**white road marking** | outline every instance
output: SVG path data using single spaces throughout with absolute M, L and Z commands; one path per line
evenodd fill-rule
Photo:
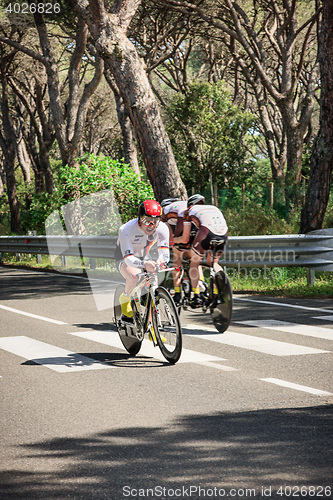
M 236 347 L 252 350 L 263 353 L 278 356 L 286 356 L 312 354 L 329 353 L 330 351 L 316 349 L 284 342 L 238 333 L 229 330 L 222 334 L 215 330 L 204 327 L 199 327 L 196 325 L 184 325 L 182 328 L 184 334 L 192 337 L 215 342 Z M 184 330 L 197 330 L 203 333 L 194 334 L 185 333 Z M 215 331 L 215 334 L 206 334 L 205 331 Z
M 282 380 L 274 378 L 261 378 L 260 380 L 284 387 L 289 388 L 300 391 L 306 392 L 311 394 L 324 396 L 328 396 L 332 395 L 332 393 L 325 391 L 320 390 L 306 386 L 301 385 Z
M 242 297 L 242 298 L 233 296 L 235 297 L 232 297 L 236 300 L 251 302 L 277 306 L 294 308 L 299 309 L 311 311 L 317 311 L 327 313 L 333 313 L 333 311 L 327 309 L 303 306 L 292 304 L 280 302 L 266 301 L 267 300 L 251 299 Z
M 320 316 L 314 317 L 314 319 L 318 319 L 326 321 L 332 321 L 333 323 L 333 315 L 328 315 L 330 316 Z
M 292 323 L 278 320 L 258 320 L 254 321 L 250 320 L 244 321 L 237 321 L 237 323 L 257 327 L 273 330 L 291 333 L 293 334 L 300 335 L 317 338 L 328 340 L 333 340 L 333 330 L 328 328 L 324 328 L 320 327 L 301 324 Z
M 109 365 L 96 361 L 91 358 L 65 350 L 55 346 L 24 336 L 17 336 L 13 337 L 6 337 L 0 338 L 0 348 L 26 359 L 32 362 L 46 367 L 61 373 L 70 372 L 111 368 Z
M 0 308 L 7 311 L 26 316 L 37 319 L 56 324 L 61 325 L 66 325 L 67 323 L 65 322 L 49 318 L 43 316 L 37 315 L 23 311 L 6 306 L 0 304 Z
M 219 363 L 226 360 L 226 359 L 211 355 L 183 348 L 179 363 L 195 363 L 202 364 L 225 371 L 239 371 L 232 367 L 220 364 Z M 83 332 L 71 332 L 68 334 L 101 343 L 117 349 L 125 350 L 116 331 L 85 331 Z M 144 356 L 153 358 L 162 361 L 166 361 L 158 347 L 154 347 L 151 341 L 145 339 L 137 356 Z

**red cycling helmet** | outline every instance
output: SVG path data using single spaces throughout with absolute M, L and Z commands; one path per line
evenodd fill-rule
M 155 200 L 144 200 L 140 205 L 138 210 L 138 214 L 139 218 L 145 216 L 152 217 L 156 217 L 160 218 L 162 215 L 162 208 L 160 204 Z

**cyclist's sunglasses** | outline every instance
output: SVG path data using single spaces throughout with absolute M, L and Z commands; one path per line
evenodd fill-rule
M 161 217 L 154 217 L 144 216 L 140 218 L 140 220 L 143 224 L 149 226 L 147 225 L 153 224 L 151 225 L 157 226 L 161 219 Z

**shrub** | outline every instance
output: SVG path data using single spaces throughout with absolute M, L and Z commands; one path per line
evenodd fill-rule
M 141 201 L 148 198 L 154 198 L 154 194 L 151 186 L 147 181 L 142 182 L 129 165 L 122 161 L 112 160 L 108 157 L 98 157 L 88 154 L 78 159 L 78 168 L 60 167 L 59 184 L 54 194 L 41 194 L 32 196 L 32 201 L 29 212 L 30 214 L 30 225 L 40 233 L 44 233 L 45 229 L 44 225 L 47 218 L 53 211 L 58 210 L 64 205 L 76 199 L 95 193 L 106 190 L 111 190 L 114 195 L 122 222 L 125 222 L 137 216 L 137 208 Z

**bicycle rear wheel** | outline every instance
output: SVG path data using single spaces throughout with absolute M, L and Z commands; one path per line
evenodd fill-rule
M 141 347 L 142 341 L 139 341 L 138 339 L 131 335 L 131 330 L 135 327 L 130 325 L 125 325 L 121 320 L 121 307 L 119 301 L 120 295 L 124 292 L 125 286 L 121 284 L 117 287 L 114 298 L 114 319 L 120 339 L 124 347 L 128 353 L 134 356 L 139 352 Z
M 227 330 L 231 322 L 233 301 L 232 298 L 232 289 L 230 281 L 228 276 L 223 270 L 217 272 L 215 276 L 215 282 L 217 286 L 218 292 L 218 300 L 216 305 L 211 308 L 211 316 L 215 327 L 218 331 L 222 333 Z
M 169 292 L 164 287 L 158 287 L 155 291 L 154 303 L 152 305 L 152 320 L 157 343 L 164 357 L 171 363 L 175 363 L 180 359 L 182 348 L 182 339 L 180 321 L 176 306 Z

